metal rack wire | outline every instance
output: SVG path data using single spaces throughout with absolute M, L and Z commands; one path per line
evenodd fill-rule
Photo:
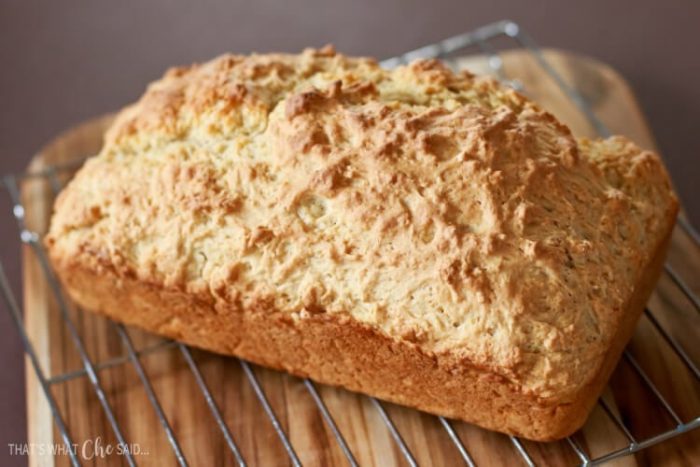
M 24 325 L 21 310 L 0 262 L 0 288 L 5 304 L 15 323 L 27 355 L 46 398 L 62 441 L 69 447 L 73 443 L 67 426 L 51 390 L 51 386 L 79 378 L 88 379 L 117 441 L 127 443 L 104 391 L 99 374 L 100 370 L 130 363 L 136 371 L 179 465 L 187 465 L 187 461 L 141 361 L 144 356 L 162 349 L 176 347 L 182 355 L 235 461 L 245 467 L 246 462 L 188 347 L 171 341 L 161 342 L 137 351 L 126 328 L 120 324 L 112 324 L 122 342 L 127 354 L 96 364 L 89 356 L 82 338 L 69 312 L 70 305 L 64 297 L 59 283 L 51 269 L 39 235 L 27 228 L 19 185 L 24 179 L 40 177 L 47 180 L 55 196 L 61 188 L 59 175 L 80 165 L 82 160 L 59 167 L 50 167 L 39 172 L 7 175 L 2 178 L 2 185 L 11 200 L 21 242 L 29 246 L 36 258 L 55 298 L 63 321 L 82 363 L 81 369 L 49 377 L 42 370 L 36 351 Z M 490 41 L 500 37 L 510 39 L 518 46 L 528 50 L 539 65 L 584 115 L 600 135 L 606 136 L 611 133 L 596 116 L 580 93 L 568 85 L 548 62 L 537 44 L 513 21 L 501 21 L 383 61 L 382 66 L 391 67 L 419 58 L 441 58 L 472 48 L 488 56 L 488 64 L 497 77 L 517 88 L 523 85 L 516 80 L 509 80 L 503 68 L 503 61 Z M 624 357 L 674 422 L 674 428 L 644 439 L 636 439 L 620 417 L 602 397 L 598 404 L 629 442 L 625 447 L 594 458 L 572 437 L 567 438 L 568 445 L 583 465 L 597 465 L 641 450 L 700 427 L 700 415 L 685 423 L 630 352 L 625 351 Z M 254 372 L 247 362 L 240 360 L 240 364 L 247 380 L 293 465 L 300 466 L 301 462 Z M 350 466 L 357 466 L 358 462 L 312 381 L 305 379 L 303 383 Z M 696 380 L 700 381 L 700 372 L 697 365 L 679 343 L 647 309 L 645 313 L 655 329 L 675 352 Z M 407 464 L 417 466 L 417 461 L 381 402 L 370 397 L 372 403 Z M 467 466 L 477 465 L 448 419 L 438 417 L 439 422 Z M 683 278 L 673 267 L 667 264 L 664 270 L 672 282 L 688 299 L 696 310 L 700 312 L 700 300 Z M 522 442 L 516 437 L 510 436 L 511 443 L 526 465 L 535 465 Z M 696 245 L 700 245 L 700 234 L 682 218 L 678 223 Z M 72 465 L 81 465 L 77 454 L 68 448 L 67 453 Z M 124 459 L 129 466 L 137 465 L 130 451 L 125 451 Z

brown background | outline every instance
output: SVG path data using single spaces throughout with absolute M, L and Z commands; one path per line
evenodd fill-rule
M 226 51 L 294 51 L 333 42 L 342 52 L 386 57 L 507 17 L 518 22 L 542 44 L 587 54 L 613 65 L 628 79 L 644 108 L 692 221 L 700 225 L 700 202 L 695 184 L 700 163 L 700 83 L 700 2 L 694 0 L 661 2 L 650 0 L 525 1 L 517 0 L 472 2 L 455 0 L 435 1 L 278 1 L 192 2 L 154 1 L 3 1 L 0 9 L 0 174 L 24 169 L 32 154 L 56 133 L 87 118 L 113 110 L 138 97 L 147 82 L 159 76 L 167 66 L 202 60 Z M 23 465 L 27 459 L 8 456 L 7 443 L 25 442 L 25 416 L 21 344 L 5 309 L 0 312 L 0 465 Z M 0 196 L 0 256 L 15 286 L 19 290 L 18 250 L 15 226 L 9 216 L 9 206 L 3 192 Z

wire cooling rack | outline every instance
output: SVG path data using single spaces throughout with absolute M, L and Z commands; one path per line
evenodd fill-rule
M 67 446 L 73 446 L 69 428 L 51 391 L 52 386 L 79 378 L 87 378 L 117 441 L 126 445 L 127 440 L 104 390 L 99 372 L 106 368 L 131 364 L 136 372 L 179 464 L 187 466 L 187 461 L 140 358 L 163 348 L 177 348 L 190 370 L 223 437 L 226 445 L 239 465 L 246 465 L 246 461 L 189 348 L 173 341 L 165 341 L 137 350 L 127 329 L 123 325 L 114 323 L 114 328 L 126 351 L 125 355 L 98 363 L 93 361 L 86 350 L 86 345 L 69 311 L 71 306 L 62 293 L 60 285 L 51 269 L 39 234 L 29 229 L 25 221 L 25 208 L 21 200 L 21 183 L 28 179 L 42 178 L 48 182 L 54 195 L 62 188 L 61 174 L 72 173 L 82 163 L 82 159 L 70 164 L 50 167 L 37 172 L 5 175 L 1 185 L 12 201 L 12 214 L 16 220 L 21 243 L 27 245 L 35 256 L 57 302 L 62 321 L 80 357 L 82 369 L 48 377 L 43 370 L 24 323 L 20 307 L 10 286 L 3 267 L 0 262 L 0 287 L 6 306 L 14 321 L 39 384 L 46 398 L 62 441 Z M 537 63 L 584 116 L 599 135 L 606 136 L 611 133 L 597 117 L 581 94 L 562 79 L 530 36 L 512 21 L 501 21 L 383 61 L 382 66 L 391 67 L 419 58 L 447 58 L 454 53 L 475 50 L 485 55 L 492 73 L 515 88 L 522 88 L 522 83 L 506 75 L 501 57 L 492 41 L 505 39 L 528 51 Z M 628 441 L 625 447 L 593 457 L 573 436 L 565 440 L 582 465 L 596 465 L 637 452 L 700 427 L 700 414 L 685 422 L 630 351 L 625 351 L 623 356 L 674 423 L 672 428 L 638 440 L 622 418 L 602 397 L 598 404 Z M 250 363 L 238 360 L 243 372 L 261 406 L 261 416 L 268 418 L 281 442 L 292 465 L 302 464 Z M 358 465 L 356 458 L 313 382 L 307 379 L 302 382 L 350 466 Z M 645 314 L 657 332 L 683 363 L 697 383 L 700 379 L 699 367 L 671 332 L 647 309 Z M 417 461 L 383 404 L 374 398 L 369 398 L 406 463 L 415 467 Z M 680 273 L 667 262 L 664 273 L 692 305 L 700 313 L 700 300 Z M 451 422 L 439 416 L 438 421 L 466 464 L 472 466 L 476 464 Z M 516 437 L 509 436 L 513 447 L 526 465 L 535 465 L 523 442 Z M 693 242 L 693 247 L 700 245 L 700 234 L 681 217 L 679 226 Z M 71 465 L 81 465 L 81 460 L 74 450 L 66 449 Z M 136 458 L 126 450 L 122 460 L 129 465 L 136 465 Z

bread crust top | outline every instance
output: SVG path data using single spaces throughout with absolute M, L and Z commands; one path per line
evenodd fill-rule
M 107 134 L 100 154 L 89 160 L 58 198 L 47 241 L 52 261 L 66 265 L 76 262 L 162 287 L 180 290 L 231 310 L 267 309 L 299 321 L 319 312 L 349 317 L 448 361 L 477 366 L 505 378 L 534 398 L 566 400 L 591 379 L 603 360 L 640 273 L 675 216 L 677 202 L 660 158 L 619 136 L 604 140 L 576 140 L 566 126 L 523 96 L 488 79 L 451 71 L 438 61 L 424 60 L 391 70 L 381 69 L 373 59 L 345 57 L 328 48 L 291 55 L 224 55 L 206 63 L 169 70 L 138 102 L 122 110 Z

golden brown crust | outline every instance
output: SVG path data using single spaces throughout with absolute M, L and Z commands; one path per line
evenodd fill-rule
M 112 318 L 213 352 L 240 357 L 256 363 L 328 384 L 339 386 L 440 415 L 464 420 L 491 429 L 539 441 L 550 441 L 570 435 L 584 423 L 633 331 L 661 269 L 671 234 L 669 229 L 665 239 L 657 246 L 652 262 L 643 271 L 642 278 L 625 308 L 624 318 L 598 373 L 569 403 L 542 400 L 522 392 L 507 379 L 481 367 L 468 365 L 448 354 L 438 356 L 424 352 L 415 344 L 390 338 L 350 318 L 323 313 L 315 314 L 303 320 L 295 320 L 263 303 L 257 307 L 242 309 L 238 304 L 208 303 L 180 291 L 168 290 L 130 278 L 121 277 L 108 267 L 90 268 L 76 262 L 58 271 L 71 297 L 81 306 Z
M 660 158 L 621 137 L 592 141 L 575 139 L 564 125 L 522 96 L 489 80 L 453 73 L 435 61 L 419 61 L 392 71 L 381 70 L 373 60 L 344 57 L 328 49 L 295 55 L 224 56 L 201 65 L 171 70 L 135 104 L 120 113 L 99 156 L 88 161 L 57 201 L 47 242 L 54 265 L 65 282 L 92 276 L 92 280 L 69 287 L 80 303 L 104 277 L 123 282 L 125 290 L 153 303 L 147 308 L 119 303 L 111 288 L 85 305 L 164 334 L 227 331 L 230 340 L 239 335 L 211 311 L 260 326 L 268 319 L 270 329 L 256 336 L 264 341 L 266 332 L 294 335 L 323 332 L 361 334 L 369 346 L 403 348 L 396 372 L 427 372 L 422 358 L 442 363 L 429 376 L 446 381 L 447 374 L 458 374 L 449 386 L 470 388 L 435 396 L 431 403 L 408 389 L 382 387 L 376 380 L 354 383 L 343 371 L 362 374 L 363 359 L 346 360 L 336 379 L 324 377 L 321 367 L 339 363 L 320 359 L 307 368 L 297 361 L 277 361 L 260 346 L 258 355 L 244 349 L 258 345 L 243 338 L 230 350 L 215 337 L 188 338 L 190 343 L 311 374 L 315 378 L 476 422 L 497 429 L 544 438 L 560 431 L 523 427 L 554 416 L 524 414 L 552 411 L 573 426 L 582 420 L 566 407 L 581 407 L 584 389 L 599 385 L 618 342 L 639 310 L 628 303 L 648 293 L 647 280 L 657 249 L 672 227 L 678 205 Z M 466 395 L 485 404 L 492 389 L 504 394 L 500 413 L 458 400 Z M 173 317 L 157 300 L 188 302 L 192 310 Z M 462 408 L 449 413 L 445 400 Z

